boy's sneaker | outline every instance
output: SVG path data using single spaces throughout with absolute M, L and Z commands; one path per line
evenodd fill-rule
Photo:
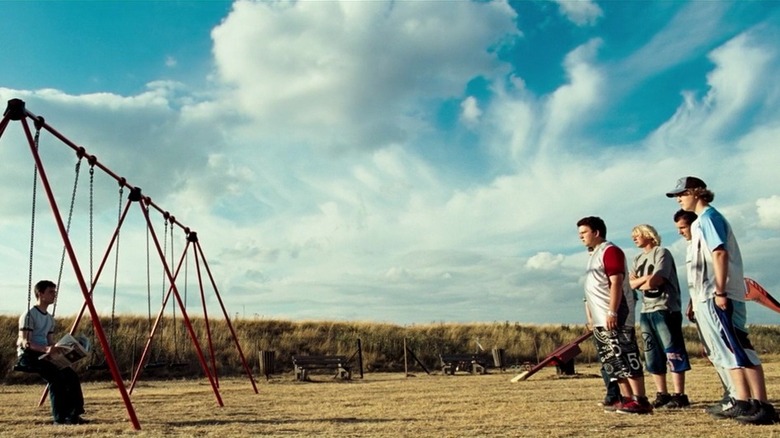
M 612 413 L 623 406 L 624 402 L 628 402 L 629 398 L 624 398 L 621 400 L 619 399 L 610 401 L 605 399 L 605 401 L 601 404 L 605 413 Z
M 652 404 L 653 408 L 659 408 L 669 403 L 672 399 L 672 398 L 671 394 L 667 393 L 656 392 L 656 397 Z
M 73 417 L 68 417 L 62 420 L 54 420 L 53 425 L 80 425 L 87 424 L 91 421 L 81 418 L 80 416 L 71 416 Z
M 646 397 L 640 397 L 634 396 L 633 398 L 624 403 L 620 408 L 616 409 L 616 413 L 627 414 L 652 414 L 653 410 L 653 405 L 649 403 Z
M 667 403 L 661 406 L 661 409 L 675 409 L 686 408 L 690 406 L 690 403 L 687 395 L 683 394 L 676 393 L 671 395 L 671 400 Z
M 733 419 L 742 416 L 752 415 L 755 414 L 753 406 L 749 401 L 739 400 L 734 400 L 733 406 L 720 412 L 713 413 L 712 416 L 719 419 Z
M 751 408 L 752 413 L 738 416 L 734 418 L 738 422 L 746 424 L 765 425 L 769 425 L 778 422 L 778 417 L 773 405 L 766 402 L 762 402 L 757 400 L 751 400 L 752 410 Z
M 718 403 L 715 404 L 706 408 L 705 407 L 705 412 L 713 416 L 723 411 L 731 408 L 734 404 L 734 399 L 730 398 L 725 398 Z

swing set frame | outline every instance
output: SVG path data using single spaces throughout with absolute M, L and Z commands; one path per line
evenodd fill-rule
M 256 383 L 239 342 L 235 331 L 197 237 L 197 233 L 181 223 L 172 215 L 155 204 L 150 197 L 143 195 L 140 187 L 129 184 L 125 178 L 119 176 L 103 164 L 93 155 L 87 154 L 85 148 L 77 145 L 46 123 L 43 117 L 37 116 L 26 109 L 25 102 L 20 99 L 10 99 L 0 122 L 0 139 L 11 121 L 19 122 L 29 145 L 37 174 L 49 204 L 62 241 L 84 299 L 83 304 L 69 332 L 74 333 L 86 311 L 89 312 L 94 332 L 104 353 L 105 362 L 125 404 L 131 425 L 136 431 L 141 428 L 130 397 L 147 360 L 155 333 L 163 316 L 168 301 L 172 295 L 177 304 L 204 373 L 210 382 L 218 405 L 224 406 L 219 390 L 215 355 L 212 342 L 201 269 L 202 264 L 215 294 L 245 370 L 254 391 L 258 393 Z M 148 336 L 143 352 L 128 389 L 125 385 L 92 299 L 92 294 L 113 247 L 118 244 L 119 231 L 133 203 L 138 205 L 146 222 L 148 235 L 152 238 L 169 285 L 156 320 Z M 85 279 L 80 263 L 69 236 L 69 225 L 65 225 L 30 127 L 31 119 L 37 131 L 45 130 L 76 152 L 79 160 L 86 157 L 91 167 L 99 169 L 118 182 L 120 189 L 127 188 L 130 192 L 127 201 L 119 216 L 118 222 L 99 267 L 89 285 Z M 176 279 L 187 255 L 187 250 L 194 254 L 210 357 L 207 362 L 176 285 Z M 162 214 L 173 230 L 174 225 L 184 231 L 187 243 L 173 273 L 166 259 L 165 253 L 152 224 L 150 208 Z M 41 397 L 39 407 L 45 399 L 47 388 Z

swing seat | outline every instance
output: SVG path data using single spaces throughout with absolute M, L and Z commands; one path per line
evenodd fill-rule
M 20 363 L 17 363 L 13 365 L 13 371 L 17 372 L 34 373 L 39 373 L 36 369 Z
M 11 369 L 16 372 L 34 373 L 38 373 L 39 369 L 35 367 L 29 365 L 27 361 L 26 361 L 21 357 L 19 357 Z
M 170 368 L 180 368 L 188 366 L 189 364 L 185 362 L 172 362 L 168 364 L 169 369 Z

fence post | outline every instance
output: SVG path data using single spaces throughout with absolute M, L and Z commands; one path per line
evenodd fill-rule
M 506 366 L 505 361 L 505 350 L 501 348 L 493 348 L 492 351 L 494 366 L 503 372 Z
M 360 338 L 357 339 L 357 343 L 358 351 L 357 350 L 359 366 L 360 376 L 362 380 L 364 377 L 363 357 L 362 352 L 362 343 Z
M 266 379 L 269 380 L 271 374 L 273 374 L 275 366 L 275 351 L 270 351 L 260 350 L 260 372 L 265 375 Z

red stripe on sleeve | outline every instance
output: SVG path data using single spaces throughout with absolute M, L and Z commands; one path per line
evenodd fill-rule
M 603 260 L 605 268 L 605 272 L 607 276 L 619 274 L 625 275 L 625 257 L 623 252 L 617 246 L 609 246 L 604 253 Z

